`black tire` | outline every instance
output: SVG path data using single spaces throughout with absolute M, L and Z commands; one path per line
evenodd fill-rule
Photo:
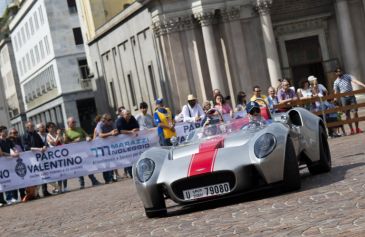
M 162 194 L 160 194 L 158 198 L 157 197 L 154 203 L 156 203 L 155 204 L 153 208 L 145 208 L 145 212 L 147 217 L 150 218 L 163 217 L 167 215 L 166 205 L 165 202 L 164 198 Z
M 295 152 L 293 144 L 290 138 L 288 137 L 286 144 L 285 158 L 284 165 L 284 176 L 283 181 L 282 190 L 286 192 L 300 189 L 301 185 L 301 181 L 298 162 Z
M 316 162 L 309 164 L 308 167 L 309 172 L 313 175 L 329 172 L 331 169 L 332 164 L 331 161 L 331 156 L 326 132 L 322 126 L 320 126 L 319 129 L 319 144 L 320 160 Z

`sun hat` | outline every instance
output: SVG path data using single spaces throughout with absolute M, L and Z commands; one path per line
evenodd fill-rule
M 189 98 L 186 100 L 190 101 L 198 99 L 192 94 L 189 94 L 188 97 Z
M 309 76 L 308 79 L 309 82 L 317 80 L 317 78 L 313 76 Z

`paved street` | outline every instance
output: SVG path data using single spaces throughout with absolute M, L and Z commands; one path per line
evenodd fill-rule
M 71 180 L 71 186 L 75 191 L 52 197 L 6 207 L 0 208 L 0 230 L 1 236 L 151 236 L 232 236 L 236 235 L 247 236 L 316 236 L 320 235 L 333 236 L 364 236 L 365 230 L 365 157 L 364 148 L 365 134 L 329 140 L 332 149 L 333 169 L 331 173 L 315 176 L 309 176 L 307 170 L 303 170 L 302 189 L 296 193 L 280 194 L 273 192 L 259 193 L 244 199 L 235 199 L 228 202 L 221 202 L 210 207 L 205 206 L 188 211 L 180 210 L 174 210 L 169 217 L 160 219 L 146 219 L 142 206 L 137 196 L 131 179 L 112 184 L 78 190 L 77 180 Z

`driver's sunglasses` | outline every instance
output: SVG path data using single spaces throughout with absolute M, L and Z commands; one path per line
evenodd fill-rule
M 260 114 L 261 110 L 258 108 L 254 108 L 250 110 L 249 114 L 252 115 Z

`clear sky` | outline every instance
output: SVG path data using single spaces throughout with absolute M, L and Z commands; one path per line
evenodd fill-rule
M 0 16 L 2 16 L 4 12 L 4 10 L 5 10 L 8 3 L 12 1 L 10 0 L 0 0 Z

